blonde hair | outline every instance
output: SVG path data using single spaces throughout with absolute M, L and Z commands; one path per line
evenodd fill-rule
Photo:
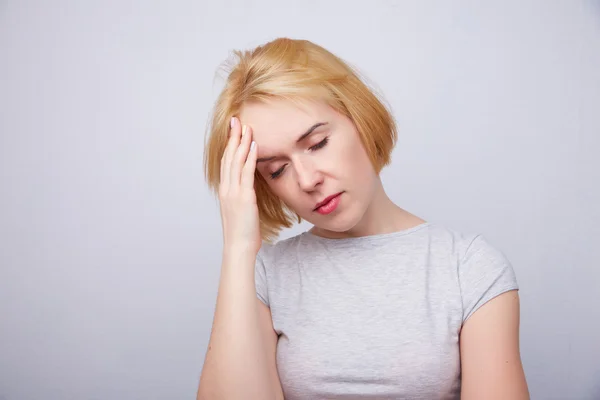
M 397 140 L 396 126 L 390 111 L 372 90 L 359 78 L 359 74 L 341 59 L 322 47 L 309 41 L 279 38 L 251 50 L 233 52 L 235 57 L 224 87 L 215 104 L 207 133 L 204 156 L 204 171 L 209 188 L 217 193 L 220 180 L 220 162 L 227 143 L 231 117 L 238 115 L 244 103 L 282 99 L 294 101 L 301 100 L 312 100 L 323 101 L 337 111 L 346 116 L 353 122 L 375 170 L 378 174 L 390 161 L 391 152 Z M 255 178 L 255 184 L 262 240 L 272 242 L 283 228 L 292 226 L 296 219 L 299 223 L 302 219 L 269 190 L 268 184 L 257 171 Z

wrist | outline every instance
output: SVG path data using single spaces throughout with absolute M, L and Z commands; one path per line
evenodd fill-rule
M 250 259 L 255 260 L 257 255 L 257 251 L 253 247 L 249 245 L 239 244 L 225 244 L 223 248 L 223 255 L 224 259 L 241 261 Z

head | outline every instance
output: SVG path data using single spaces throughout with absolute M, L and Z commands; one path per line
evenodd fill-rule
M 255 184 L 262 236 L 266 242 L 276 238 L 280 230 L 304 219 L 323 230 L 335 232 L 349 231 L 363 220 L 381 184 L 379 174 L 382 168 L 389 164 L 391 152 L 397 139 L 395 124 L 387 107 L 346 63 L 322 47 L 305 40 L 278 39 L 249 51 L 235 52 L 236 59 L 230 71 L 224 88 L 215 105 L 205 148 L 205 171 L 208 184 L 214 191 L 218 191 L 220 161 L 227 142 L 231 116 L 239 117 L 241 123 L 249 126 L 258 150 L 258 157 Z M 340 193 L 328 206 L 317 209 L 318 203 Z

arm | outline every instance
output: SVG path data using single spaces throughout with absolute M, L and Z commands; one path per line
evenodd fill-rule
M 277 372 L 275 355 L 276 351 L 277 335 L 273 329 L 270 310 L 256 296 L 254 280 L 254 271 L 255 255 L 237 252 L 237 255 L 226 254 L 223 262 L 213 326 L 197 396 L 197 400 L 236 399 L 258 399 L 263 400 L 284 399 Z
M 221 160 L 219 192 L 224 241 L 224 249 L 217 301 L 211 335 L 197 394 L 197 400 L 272 400 L 283 399 L 275 362 L 275 349 L 277 338 L 272 326 L 270 310 L 257 299 L 255 280 L 255 265 L 261 245 L 260 229 L 254 182 L 257 153 L 256 145 L 251 140 L 251 131 L 245 126 L 243 133 L 238 118 L 232 118 L 228 143 Z
M 525 400 L 529 399 L 528 389 L 520 357 L 519 342 L 519 297 L 516 289 L 497 296 L 479 308 L 464 324 L 460 336 L 460 343 L 462 379 L 461 399 L 466 400 L 482 399 L 491 400 L 498 399 Z

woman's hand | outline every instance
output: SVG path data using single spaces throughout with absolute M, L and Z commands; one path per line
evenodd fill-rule
M 261 245 L 261 239 L 256 198 L 254 187 L 254 176 L 256 167 L 257 151 L 256 144 L 252 140 L 252 135 L 249 126 L 242 127 L 239 120 L 233 116 L 231 123 L 230 137 L 221 161 L 219 194 L 225 251 L 250 251 L 256 255 Z

